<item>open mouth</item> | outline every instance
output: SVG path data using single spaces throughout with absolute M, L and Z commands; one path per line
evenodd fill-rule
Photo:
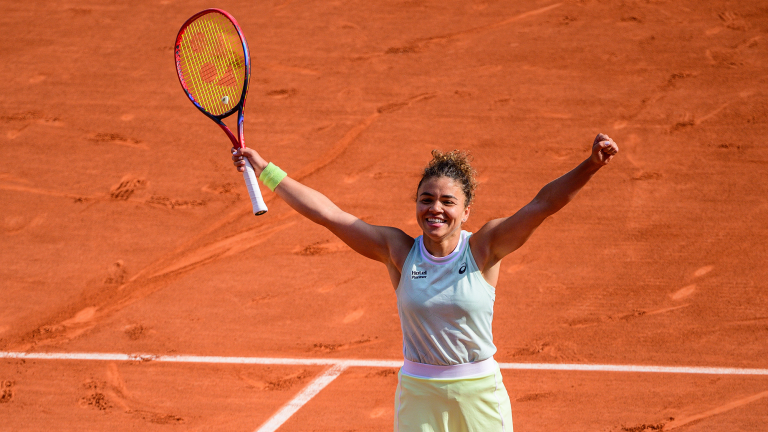
M 446 222 L 446 220 L 438 218 L 427 218 L 427 222 L 430 224 L 441 224 Z

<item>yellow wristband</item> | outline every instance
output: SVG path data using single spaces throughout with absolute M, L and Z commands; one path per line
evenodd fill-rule
M 259 178 L 265 186 L 266 185 L 272 192 L 279 184 L 287 175 L 286 173 L 274 164 L 270 162 L 260 175 Z

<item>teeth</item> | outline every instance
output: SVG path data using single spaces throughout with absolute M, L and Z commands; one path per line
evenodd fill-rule
M 445 222 L 444 220 L 440 219 L 428 218 L 427 221 L 430 222 L 437 223 L 441 223 Z

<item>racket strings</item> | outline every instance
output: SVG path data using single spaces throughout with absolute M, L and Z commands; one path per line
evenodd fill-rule
M 180 73 L 190 94 L 205 110 L 214 115 L 220 115 L 227 112 L 241 100 L 245 76 L 245 55 L 239 35 L 233 25 L 227 18 L 216 13 L 210 13 L 200 17 L 188 25 L 182 36 L 179 47 Z

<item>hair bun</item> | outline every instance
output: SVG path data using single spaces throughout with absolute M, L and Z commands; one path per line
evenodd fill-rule
M 468 151 L 454 150 L 446 153 L 436 149 L 431 152 L 433 158 L 424 170 L 422 177 L 417 188 L 417 191 L 424 181 L 431 178 L 442 177 L 447 177 L 452 179 L 460 184 L 466 198 L 465 206 L 471 205 L 474 197 L 474 193 L 477 188 L 476 173 L 475 169 L 471 166 L 472 156 Z

